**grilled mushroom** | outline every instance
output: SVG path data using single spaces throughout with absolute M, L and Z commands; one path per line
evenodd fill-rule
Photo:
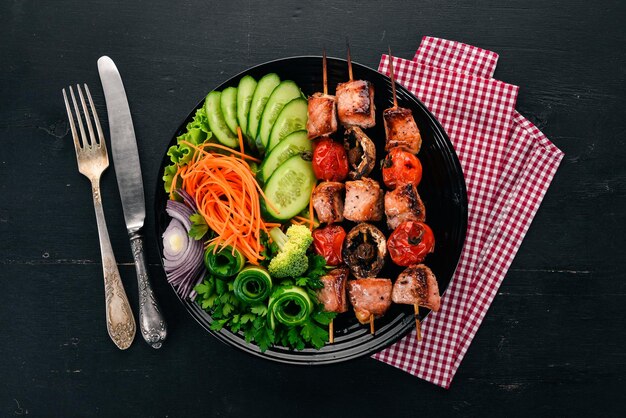
M 382 269 L 387 252 L 386 243 L 386 238 L 379 229 L 372 225 L 367 223 L 360 223 L 351 230 L 347 235 L 344 242 L 343 255 L 344 262 L 349 266 L 353 274 L 358 278 L 368 278 L 375 277 Z
M 344 146 L 346 150 L 351 170 L 348 175 L 349 179 L 356 180 L 369 175 L 375 166 L 376 158 L 376 149 L 373 142 L 363 131 L 360 127 L 351 127 L 345 130 L 344 139 Z

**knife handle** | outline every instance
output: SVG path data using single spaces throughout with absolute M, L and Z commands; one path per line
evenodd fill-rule
M 98 180 L 92 180 L 92 192 L 97 222 L 103 268 L 105 295 L 106 323 L 108 333 L 110 337 L 119 349 L 125 350 L 130 346 L 135 336 L 136 326 L 132 311 L 125 292 L 120 276 L 110 241 L 104 214 Z
M 150 281 L 144 251 L 143 238 L 140 230 L 129 233 L 132 251 L 137 274 L 139 299 L 139 322 L 142 335 L 145 341 L 155 349 L 160 348 L 167 335 L 167 326 L 157 302 Z

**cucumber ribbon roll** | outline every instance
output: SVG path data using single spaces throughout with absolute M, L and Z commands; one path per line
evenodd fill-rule
M 313 310 L 313 304 L 307 292 L 301 287 L 290 285 L 278 287 L 273 293 L 270 298 L 268 307 L 270 328 L 275 329 L 275 319 L 284 325 L 291 326 L 300 325 L 308 319 Z
M 209 271 L 216 276 L 223 278 L 232 277 L 241 271 L 245 262 L 244 256 L 236 249 L 230 246 L 224 248 L 216 251 L 215 245 L 211 245 L 206 249 L 204 257 L 204 263 Z
M 270 294 L 272 289 L 272 281 L 269 273 L 265 268 L 256 266 L 249 266 L 240 271 L 234 282 L 234 292 L 236 297 L 243 302 L 247 304 L 255 304 L 265 301 Z

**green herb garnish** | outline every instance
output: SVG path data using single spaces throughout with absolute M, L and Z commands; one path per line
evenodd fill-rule
M 196 302 L 211 315 L 213 321 L 211 325 L 212 330 L 218 331 L 225 327 L 236 333 L 240 332 L 248 343 L 254 342 L 263 352 L 276 343 L 296 350 L 302 350 L 307 347 L 322 348 L 329 338 L 327 327 L 331 320 L 335 318 L 336 313 L 325 312 L 321 303 L 317 300 L 316 291 L 322 287 L 322 282 L 318 279 L 328 271 L 323 257 L 316 255 L 308 254 L 309 268 L 303 275 L 293 280 L 284 280 L 274 285 L 273 291 L 280 287 L 291 286 L 299 286 L 307 293 L 313 306 L 310 314 L 304 321 L 297 325 L 287 326 L 276 321 L 274 329 L 270 326 L 269 320 L 268 301 L 252 305 L 242 302 L 235 294 L 233 281 L 227 281 L 211 275 L 207 276 L 202 283 L 197 285 L 195 289 L 197 294 Z M 267 251 L 272 252 L 270 245 Z

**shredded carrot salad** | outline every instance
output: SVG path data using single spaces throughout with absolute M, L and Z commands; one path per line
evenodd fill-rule
M 185 141 L 180 141 L 194 150 L 194 156 L 188 165 L 179 168 L 173 180 L 174 185 L 180 179 L 184 190 L 194 198 L 199 212 L 204 218 L 209 228 L 215 232 L 215 237 L 208 241 L 207 245 L 216 244 L 215 250 L 222 249 L 230 245 L 238 250 L 245 256 L 249 263 L 258 265 L 262 257 L 263 246 L 260 240 L 261 231 L 268 232 L 271 228 L 281 224 L 265 222 L 261 215 L 261 197 L 271 209 L 276 210 L 265 196 L 254 176 L 247 161 L 259 162 L 256 158 L 215 143 L 207 143 L 197 146 Z M 228 154 L 208 151 L 211 149 L 228 151 Z M 240 137 L 240 150 L 243 151 L 243 145 Z M 173 190 L 169 197 L 173 198 Z

